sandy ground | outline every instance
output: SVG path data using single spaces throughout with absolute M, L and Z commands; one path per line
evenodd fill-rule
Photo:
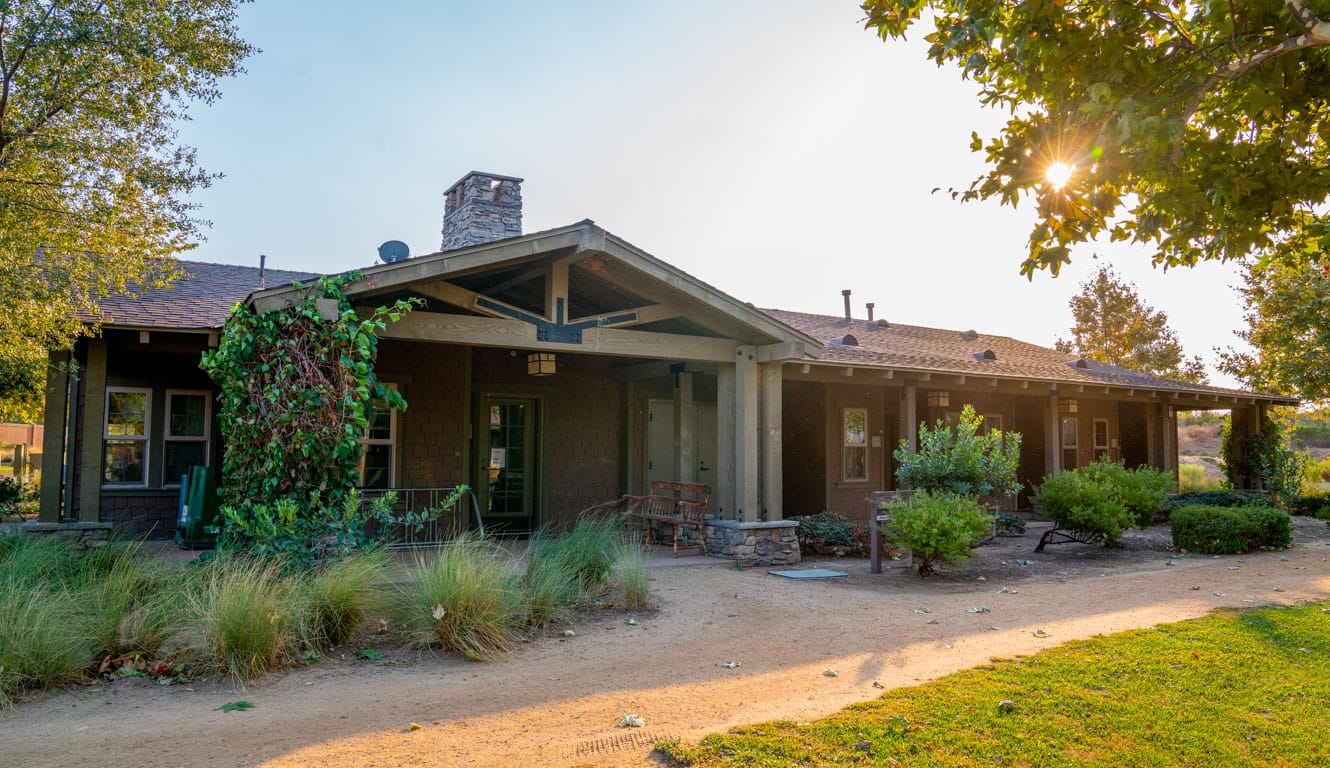
M 848 577 L 826 581 L 794 581 L 700 557 L 652 570 L 656 610 L 632 614 L 639 624 L 626 624 L 628 614 L 614 613 L 579 619 L 566 639 L 561 626 L 500 659 L 480 664 L 416 651 L 387 651 L 379 661 L 355 660 L 351 648 L 310 666 L 283 671 L 243 688 L 224 680 L 165 687 L 133 679 L 35 696 L 0 714 L 0 764 L 18 766 L 502 766 L 651 765 L 650 744 L 665 736 L 693 740 L 740 724 L 774 718 L 807 720 L 880 695 L 881 689 L 915 684 L 1001 656 L 1033 653 L 1066 641 L 1201 615 L 1215 608 L 1330 600 L 1330 532 L 1323 523 L 1295 518 L 1295 547 L 1285 552 L 1226 557 L 1186 556 L 1169 565 L 1167 528 L 1130 534 L 1125 550 L 1074 544 L 1052 546 L 1042 555 L 1032 554 L 1034 536 L 987 545 L 965 568 L 923 581 L 899 562 L 872 576 L 865 560 L 809 562 L 847 572 Z M 645 718 L 645 728 L 614 728 L 625 712 Z M 240 698 L 256 708 L 223 714 L 217 707 Z

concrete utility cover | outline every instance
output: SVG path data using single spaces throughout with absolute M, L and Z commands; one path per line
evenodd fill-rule
M 818 568 L 813 569 L 791 570 L 774 570 L 768 571 L 768 574 L 775 575 L 787 578 L 800 580 L 821 579 L 844 577 L 848 575 L 847 573 L 833 570 Z

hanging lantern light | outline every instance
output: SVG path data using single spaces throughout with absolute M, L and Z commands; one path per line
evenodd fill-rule
M 557 371 L 556 355 L 552 352 L 544 352 L 534 351 L 527 354 L 527 371 L 530 376 L 547 376 L 554 375 Z

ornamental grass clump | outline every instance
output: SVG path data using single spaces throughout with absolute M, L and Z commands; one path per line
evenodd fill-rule
M 891 517 L 884 527 L 884 534 L 898 545 L 912 553 L 921 577 L 935 574 L 937 565 L 962 563 L 971 554 L 973 544 L 992 532 L 992 519 L 973 497 L 950 493 L 922 491 L 914 494 L 907 501 L 884 504 L 882 508 Z
M 190 622 L 197 633 L 195 647 L 206 669 L 244 680 L 251 679 L 275 666 L 296 644 L 295 612 L 290 600 L 290 582 L 282 577 L 280 566 L 273 561 L 241 557 L 221 557 L 208 562 L 194 577 L 190 592 Z
M 633 538 L 623 537 L 616 545 L 613 552 L 615 564 L 611 576 L 611 580 L 617 593 L 617 603 L 621 608 L 634 609 L 648 608 L 650 604 L 649 593 L 650 572 L 645 553 L 640 542 Z
M 432 556 L 419 556 L 398 589 L 393 610 L 399 625 L 417 642 L 458 652 L 474 661 L 512 648 L 527 615 L 517 567 L 512 557 L 497 546 L 468 535 L 459 538 Z
M 326 562 L 321 566 L 294 576 L 291 604 L 297 608 L 298 622 L 297 630 L 302 645 L 311 651 L 347 643 L 356 629 L 372 614 L 384 605 L 384 571 L 388 557 L 383 549 L 362 551 Z
M 8 706 L 17 694 L 25 690 L 50 688 L 73 680 L 95 660 L 79 630 L 79 617 L 75 610 L 75 597 L 65 585 L 57 583 L 44 583 L 29 578 L 21 572 L 10 569 L 8 564 L 0 560 L 0 706 Z

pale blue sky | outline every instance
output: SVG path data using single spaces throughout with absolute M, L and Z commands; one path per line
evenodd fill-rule
M 273 268 L 337 271 L 373 263 L 378 243 L 400 238 L 418 255 L 438 250 L 443 189 L 472 169 L 524 177 L 526 232 L 589 219 L 718 288 L 759 306 L 839 314 L 842 288 L 853 289 L 856 317 L 874 300 L 878 316 L 906 323 L 1001 334 L 1048 346 L 1072 324 L 1067 302 L 1096 266 L 1090 254 L 1101 251 L 1151 304 L 1167 312 L 1187 351 L 1214 363 L 1212 348 L 1233 346 L 1242 323 L 1235 269 L 1215 265 L 1165 274 L 1149 267 L 1148 252 L 1119 245 L 1085 250 L 1059 278 L 1019 276 L 1031 213 L 990 204 L 958 204 L 933 188 L 966 185 L 981 167 L 968 148 L 970 130 L 991 133 L 1002 117 L 979 109 L 972 84 L 926 60 L 923 41 L 885 44 L 863 28 L 853 0 L 673 0 L 667 3 L 571 2 L 329 2 L 261 0 L 240 13 L 241 34 L 262 49 L 213 107 L 198 108 L 182 133 L 207 168 L 227 174 L 197 200 L 213 225 L 206 241 L 187 259 L 255 265 L 263 252 Z

